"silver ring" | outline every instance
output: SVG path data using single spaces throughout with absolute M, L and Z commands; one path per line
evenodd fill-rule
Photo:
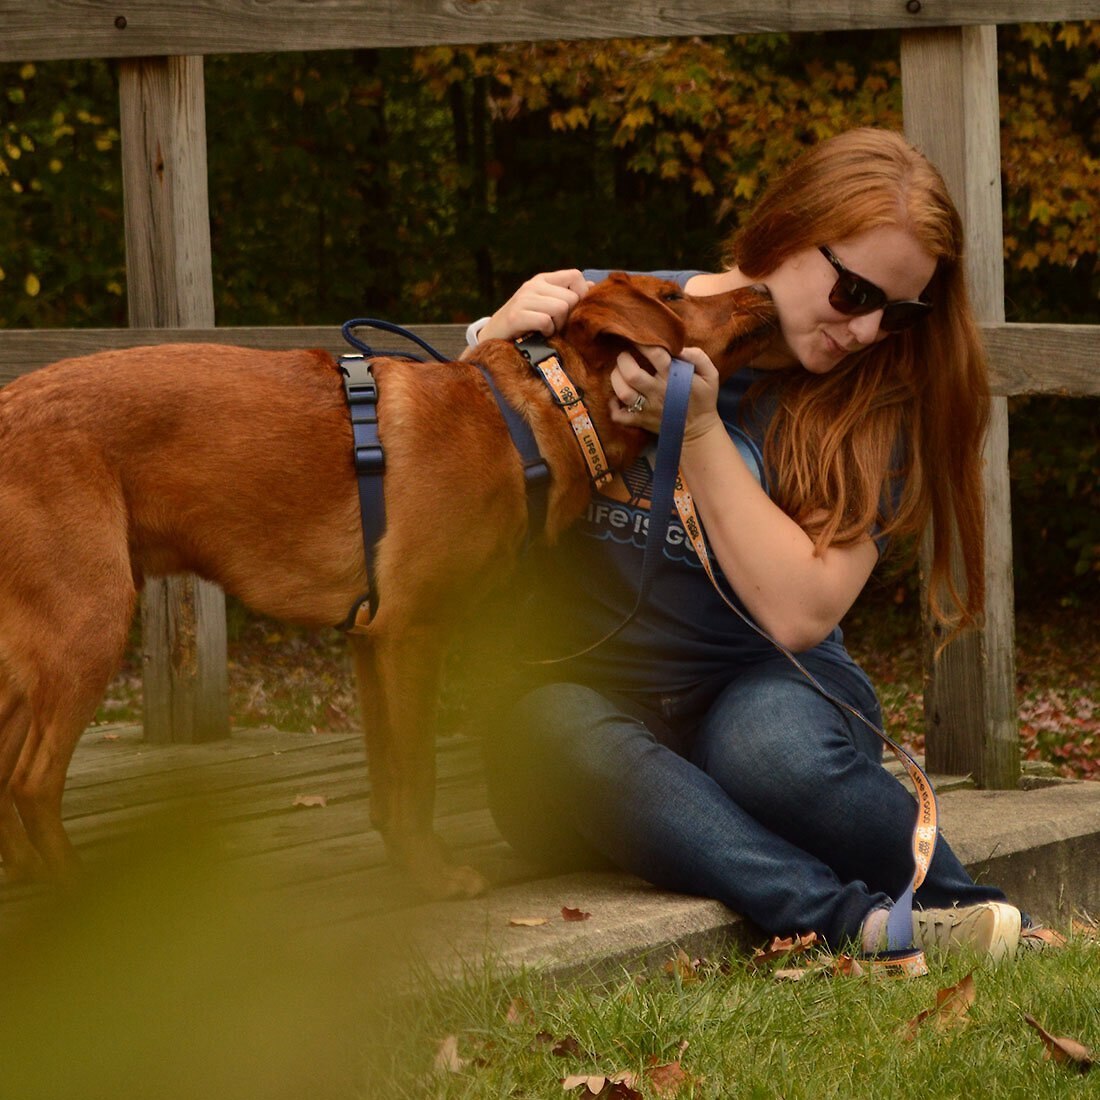
M 639 394 L 635 400 L 626 410 L 631 414 L 640 414 L 646 406 L 647 400 L 644 395 Z

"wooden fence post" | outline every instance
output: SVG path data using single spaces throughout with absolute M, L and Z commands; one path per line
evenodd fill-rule
M 967 276 L 976 313 L 980 321 L 1004 322 L 1003 256 L 996 31 L 992 25 L 904 32 L 901 51 L 904 123 L 907 135 L 938 165 L 966 224 Z M 1007 399 L 995 397 L 984 452 L 984 487 L 986 506 L 985 558 L 987 605 L 984 627 L 949 645 L 935 665 L 930 657 L 939 640 L 931 629 L 927 630 L 925 701 L 927 767 L 934 772 L 973 775 L 980 786 L 999 790 L 1017 786 L 1020 772 L 1015 681 Z
M 120 96 L 129 320 L 132 327 L 206 327 L 214 324 L 207 180 L 203 59 L 199 57 L 157 57 L 120 63 Z M 201 741 L 229 735 L 225 609 L 222 590 L 192 576 L 147 581 L 142 604 L 145 737 L 152 741 Z

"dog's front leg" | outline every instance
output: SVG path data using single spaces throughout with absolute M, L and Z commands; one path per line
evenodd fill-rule
M 451 864 L 434 830 L 435 776 L 434 724 L 442 661 L 443 638 L 439 623 L 427 628 L 386 629 L 385 608 L 372 628 L 375 684 L 382 705 L 374 704 L 382 719 L 368 739 L 372 768 L 379 767 L 385 790 L 380 809 L 384 820 L 383 835 L 392 859 L 409 873 L 419 888 L 434 898 L 471 897 L 483 892 L 487 885 L 482 875 L 471 868 Z
M 371 637 L 360 635 L 349 635 L 349 644 L 354 666 L 370 777 L 370 823 L 385 835 L 389 833 L 392 819 L 393 755 L 385 750 L 387 736 L 384 726 L 386 716 L 377 669 L 375 648 Z

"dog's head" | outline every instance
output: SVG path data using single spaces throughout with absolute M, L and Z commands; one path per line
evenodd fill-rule
M 573 310 L 562 334 L 591 366 L 604 362 L 613 362 L 619 351 L 643 345 L 661 346 L 675 357 L 686 346 L 698 346 L 708 354 L 723 380 L 763 351 L 776 335 L 777 314 L 769 292 L 762 286 L 745 287 L 715 295 L 697 296 L 685 294 L 675 282 L 654 277 L 616 272 L 588 292 Z

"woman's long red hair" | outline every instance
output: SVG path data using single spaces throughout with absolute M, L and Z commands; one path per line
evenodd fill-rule
M 776 502 L 811 534 L 819 548 L 853 544 L 876 525 L 889 537 L 918 536 L 932 519 L 930 610 L 953 633 L 975 623 L 984 608 L 982 446 L 989 413 L 989 391 L 984 351 L 964 281 L 962 224 L 939 171 L 898 133 L 864 127 L 840 134 L 807 150 L 771 187 L 727 246 L 724 260 L 748 277 L 763 280 L 793 254 L 884 226 L 906 229 L 938 263 L 929 290 L 935 308 L 915 327 L 894 334 L 821 376 L 796 367 L 770 376 L 760 385 L 776 406 L 765 438 L 765 459 L 774 481 Z M 959 546 L 963 586 L 954 580 L 949 560 L 953 546 Z M 895 477 L 901 494 L 890 492 Z

